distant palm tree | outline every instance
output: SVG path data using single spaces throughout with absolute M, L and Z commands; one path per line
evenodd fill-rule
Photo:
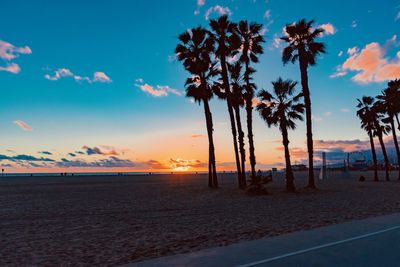
M 234 111 L 232 101 L 231 91 L 228 72 L 227 61 L 227 57 L 233 57 L 237 51 L 237 46 L 234 45 L 238 43 L 233 39 L 237 38 L 234 33 L 237 26 L 236 24 L 229 21 L 227 16 L 225 15 L 215 20 L 211 20 L 210 25 L 214 39 L 215 39 L 217 46 L 215 53 L 216 58 L 219 60 L 220 68 L 220 72 L 222 80 L 222 85 L 225 91 L 228 110 L 231 126 L 233 141 L 236 165 L 238 176 L 238 182 L 239 188 L 242 188 L 243 180 L 243 175 L 241 172 L 241 166 L 239 156 L 237 134 L 237 128 L 236 130 Z
M 300 102 L 303 93 L 295 94 L 295 87 L 298 83 L 290 80 L 283 80 L 280 78 L 272 83 L 273 87 L 273 92 L 272 94 L 265 90 L 260 91 L 258 95 L 261 102 L 257 106 L 258 111 L 269 127 L 274 126 L 278 126 L 282 134 L 282 137 L 285 154 L 286 168 L 286 190 L 290 192 L 295 192 L 294 177 L 290 159 L 288 131 L 296 128 L 295 120 L 303 120 L 304 104 Z
M 400 151 L 396 133 L 395 121 L 395 117 L 399 110 L 399 104 L 400 104 L 398 96 L 398 92 L 396 88 L 388 85 L 388 87 L 382 91 L 382 93 L 376 97 L 378 100 L 378 104 L 381 105 L 382 109 L 386 116 L 382 121 L 389 124 L 392 132 L 392 136 L 396 152 L 398 165 L 400 166 Z M 400 168 L 398 174 L 398 178 L 400 181 Z
M 307 21 L 303 19 L 293 24 L 287 25 L 285 26 L 286 36 L 280 38 L 287 42 L 288 46 L 284 48 L 282 55 L 282 60 L 285 65 L 289 62 L 295 63 L 298 59 L 301 76 L 301 82 L 305 105 L 306 113 L 307 142 L 309 165 L 309 173 L 308 188 L 316 188 L 314 176 L 313 157 L 313 147 L 312 124 L 311 99 L 308 81 L 308 66 L 312 66 L 316 64 L 316 57 L 321 54 L 326 52 L 324 43 L 316 42 L 315 39 L 321 35 L 325 31 L 321 28 L 317 28 L 313 27 L 314 21 Z
M 390 181 L 389 174 L 389 161 L 386 148 L 383 139 L 383 135 L 387 135 L 390 131 L 391 130 L 390 126 L 386 125 L 382 120 L 384 120 L 384 114 L 383 116 L 384 111 L 383 107 L 378 102 L 374 102 L 374 103 L 371 110 L 372 110 L 372 114 L 374 115 L 374 135 L 378 137 L 382 151 L 384 159 L 385 165 L 385 177 L 386 181 Z
M 258 55 L 263 53 L 262 43 L 265 42 L 261 32 L 262 30 L 262 25 L 253 22 L 249 24 L 247 21 L 240 21 L 236 31 L 239 38 L 241 48 L 239 52 L 240 56 L 239 60 L 245 65 L 244 76 L 244 80 L 246 84 L 245 101 L 247 120 L 247 128 L 249 144 L 249 156 L 251 168 L 251 176 L 253 180 L 256 176 L 256 161 L 253 134 L 253 122 L 252 115 L 254 94 L 256 87 L 252 80 L 251 76 L 256 71 L 250 67 L 250 63 L 258 63 Z
M 374 98 L 367 96 L 363 96 L 361 100 L 357 99 L 358 102 L 357 107 L 358 108 L 357 112 L 357 116 L 360 118 L 361 122 L 361 128 L 365 130 L 367 133 L 369 137 L 371 149 L 372 157 L 374 165 L 374 181 L 378 181 L 379 180 L 378 176 L 377 167 L 377 159 L 375 147 L 373 138 L 373 134 L 375 130 L 375 125 L 376 115 L 372 110 L 374 102 Z
M 212 63 L 211 56 L 215 49 L 213 37 L 209 33 L 208 31 L 201 27 L 197 27 L 182 33 L 179 37 L 180 42 L 177 46 L 175 50 L 178 60 L 183 62 L 185 69 L 192 74 L 192 77 L 188 78 L 185 84 L 186 88 L 186 94 L 188 97 L 192 97 L 199 103 L 203 103 L 206 122 L 209 145 L 209 176 L 208 187 L 218 188 L 218 182 L 216 168 L 215 151 L 213 137 L 213 125 L 212 116 L 209 105 L 209 101 L 213 96 L 211 88 L 211 78 L 216 75 L 217 71 L 216 64 Z

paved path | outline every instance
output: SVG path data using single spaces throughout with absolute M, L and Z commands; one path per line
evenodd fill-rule
M 278 266 L 282 267 L 291 266 L 322 266 L 326 267 L 347 266 L 400 266 L 400 213 L 356 221 L 287 234 L 275 237 L 244 242 L 222 247 L 212 248 L 190 253 L 160 258 L 127 265 L 142 267 L 156 266 L 165 267 L 169 266 L 202 267 L 213 266 L 217 267 L 232 266 L 247 267 L 258 266 Z

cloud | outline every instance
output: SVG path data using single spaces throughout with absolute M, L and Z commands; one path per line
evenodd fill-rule
M 337 31 L 334 26 L 330 23 L 325 23 L 327 24 L 323 24 L 319 25 L 319 27 L 325 30 L 323 34 L 324 35 L 334 35 Z
M 95 167 L 106 168 L 127 167 L 135 167 L 135 163 L 130 160 L 126 159 L 122 159 L 115 156 L 111 156 L 110 158 L 105 159 L 101 159 L 91 162 L 89 162 L 81 160 L 69 160 L 65 158 L 63 158 L 55 164 L 59 167 L 63 167 L 67 168 L 72 167 Z
M 53 155 L 51 152 L 47 151 L 40 151 L 37 153 L 41 154 L 48 155 Z
M 172 169 L 187 170 L 191 168 L 203 168 L 208 166 L 207 164 L 202 162 L 199 160 L 194 160 L 178 159 L 180 158 L 176 159 L 171 158 L 169 161 L 170 168 Z
M 271 15 L 271 10 L 266 10 L 263 16 L 263 18 L 268 19 L 270 19 Z
M 332 112 L 328 111 L 329 112 L 325 112 L 324 115 L 325 116 L 331 116 L 332 114 Z
M 47 74 L 44 75 L 45 79 L 53 81 L 59 80 L 61 78 L 71 77 L 76 81 L 78 82 L 85 81 L 89 83 L 94 83 L 98 82 L 103 83 L 109 83 L 113 81 L 103 72 L 94 72 L 93 77 L 94 78 L 90 78 L 86 76 L 82 76 L 76 75 L 70 70 L 66 68 L 60 68 L 55 71 L 53 75 Z
M 357 21 L 353 20 L 351 26 L 352 28 L 356 28 L 358 26 Z
M 14 63 L 9 63 L 11 64 L 8 64 L 4 67 L 0 66 L 0 71 L 4 71 L 9 72 L 14 74 L 18 74 L 21 70 L 18 64 Z
M 27 124 L 23 121 L 19 120 L 17 120 L 13 122 L 25 131 L 32 131 L 33 129 Z
M 144 83 L 143 79 L 137 79 L 135 84 L 134 85 L 144 92 L 149 94 L 155 97 L 164 97 L 169 95 L 169 92 L 178 96 L 182 96 L 182 92 L 176 89 L 170 87 L 166 85 L 156 85 L 156 87 L 154 87 L 146 83 Z M 141 82 L 142 84 L 138 83 Z
M 341 108 L 340 111 L 346 113 L 350 112 L 351 111 L 347 108 Z
M 193 134 L 192 133 L 191 138 L 202 138 L 207 137 L 203 134 Z
M 13 45 L 10 43 L 0 40 L 0 57 L 1 59 L 9 61 L 19 57 L 20 54 L 30 54 L 33 52 L 32 51 L 29 46 L 21 47 L 17 47 Z
M 395 22 L 396 21 L 400 20 L 400 10 L 399 10 L 395 18 Z
M 170 169 L 170 166 L 167 165 L 160 162 L 156 160 L 150 160 L 144 163 L 144 164 L 146 168 L 151 169 L 156 169 L 154 170 L 161 169 Z
M 81 148 L 85 150 L 87 155 L 119 155 L 119 154 L 116 150 L 112 149 L 111 149 L 107 151 L 102 150 L 98 147 L 89 147 L 85 145 Z
M 14 74 L 18 74 L 21 70 L 18 64 L 11 62 L 10 62 L 18 57 L 23 54 L 31 54 L 32 50 L 28 46 L 22 47 L 17 47 L 12 44 L 5 41 L 0 40 L 0 59 L 7 62 L 6 66 L 0 66 L 0 71 L 4 71 L 9 72 Z
M 109 83 L 113 81 L 103 72 L 95 72 L 93 78 L 93 82 L 96 82 Z
M 338 53 L 338 57 L 341 57 L 343 55 L 343 51 L 341 51 Z
M 224 7 L 219 5 L 215 5 L 215 6 L 209 8 L 205 13 L 205 19 L 208 20 L 209 20 L 210 16 L 215 13 L 216 14 L 220 16 L 224 15 L 228 15 L 228 16 L 232 15 L 232 14 L 231 10 L 227 7 Z
M 312 115 L 312 120 L 315 122 L 319 122 L 323 121 L 323 118 L 319 116 L 315 115 Z
M 384 46 L 382 46 L 376 42 L 369 43 L 364 48 L 360 50 L 356 47 L 350 48 L 347 52 L 349 56 L 343 64 L 338 67 L 336 73 L 330 76 L 335 77 L 346 75 L 350 71 L 357 72 L 357 74 L 352 77 L 352 80 L 358 83 L 362 83 L 381 82 L 398 78 L 400 77 L 400 51 L 397 53 L 395 58 L 389 59 L 386 54 L 389 48 L 396 43 L 397 36 L 395 35 L 390 39 L 388 40 Z
M 4 160 L 8 160 L 13 162 L 24 161 L 39 161 L 50 162 L 54 162 L 54 160 L 53 159 L 41 157 L 40 158 L 30 155 L 21 154 L 14 156 L 0 155 L 0 161 Z

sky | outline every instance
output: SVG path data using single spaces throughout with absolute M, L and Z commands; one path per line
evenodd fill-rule
M 256 68 L 255 81 L 259 89 L 271 89 L 271 82 L 281 77 L 300 81 L 298 64 L 282 65 L 281 54 L 284 44 L 280 41 L 285 25 L 303 18 L 315 20 L 316 24 L 327 31 L 318 39 L 326 44 L 328 53 L 318 58 L 317 65 L 309 68 L 309 79 L 312 96 L 314 138 L 318 161 L 322 150 L 342 159 L 344 152 L 368 150 L 368 140 L 355 115 L 356 98 L 366 95 L 376 96 L 385 86 L 388 80 L 400 77 L 400 1 L 337 1 L 218 0 L 58 1 L 33 1 L 3 0 L 2 5 L 2 26 L 0 32 L 0 165 L 8 172 L 163 171 L 201 171 L 207 168 L 208 147 L 203 108 L 185 97 L 184 82 L 189 75 L 174 55 L 178 35 L 191 27 L 202 26 L 207 27 L 209 20 L 225 14 L 233 21 L 247 20 L 262 23 L 265 40 L 264 51 Z M 277 128 L 268 128 L 258 115 L 254 112 L 254 133 L 258 169 L 282 166 L 284 160 L 280 134 Z M 234 170 L 233 147 L 226 103 L 214 98 L 210 103 L 214 121 L 217 166 L 219 170 Z M 289 133 L 293 162 L 306 162 L 305 124 L 299 121 L 297 130 Z

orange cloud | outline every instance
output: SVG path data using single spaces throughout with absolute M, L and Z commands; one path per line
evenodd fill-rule
M 332 78 L 346 75 L 350 71 L 359 72 L 351 78 L 354 81 L 360 83 L 381 82 L 398 78 L 400 77 L 400 53 L 397 52 L 396 58 L 390 60 L 386 56 L 387 49 L 396 42 L 397 35 L 395 35 L 382 47 L 379 43 L 375 42 L 368 44 L 360 51 L 355 47 L 348 49 L 348 53 L 349 57 L 342 65 L 338 67 L 336 73 L 329 76 Z
M 332 35 L 336 33 L 336 30 L 334 26 L 330 23 L 326 23 L 326 24 L 319 25 L 319 27 L 325 30 L 324 35 Z

